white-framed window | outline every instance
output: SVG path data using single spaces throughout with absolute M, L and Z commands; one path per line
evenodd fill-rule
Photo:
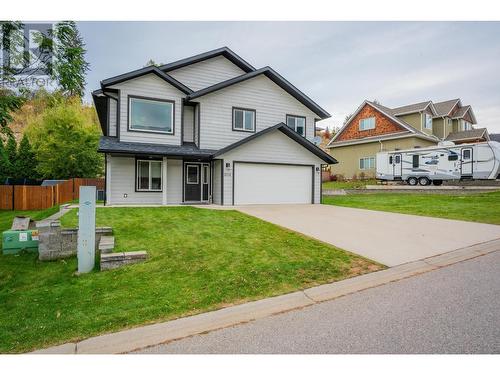
M 199 165 L 187 165 L 187 171 L 186 169 L 187 176 L 186 183 L 191 185 L 191 184 L 195 185 L 199 184 Z
M 433 120 L 432 115 L 425 113 L 424 122 L 424 128 L 432 130 L 433 124 Z
M 151 99 L 129 96 L 129 122 L 128 126 L 129 130 L 147 132 L 170 134 L 174 134 L 174 102 L 169 100 Z
M 136 190 L 141 191 L 162 192 L 162 161 L 156 160 L 136 160 Z
M 233 130 L 251 132 L 255 132 L 256 112 L 255 110 L 251 109 L 237 108 L 233 108 Z
M 306 136 L 306 118 L 302 116 L 288 115 L 286 117 L 286 125 L 295 131 L 302 136 Z
M 366 130 L 375 129 L 375 117 L 368 117 L 370 118 L 365 118 L 360 120 L 359 123 L 359 130 L 362 131 Z
M 374 169 L 375 167 L 375 157 L 364 157 L 359 159 L 359 169 L 361 170 Z
M 472 130 L 472 124 L 464 120 L 463 121 L 463 130 L 465 131 Z

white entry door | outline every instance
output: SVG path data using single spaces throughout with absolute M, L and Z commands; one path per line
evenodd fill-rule
M 400 154 L 396 154 L 394 155 L 393 164 L 393 173 L 394 177 L 401 177 L 402 175 L 402 155 Z
M 313 192 L 313 166 L 307 166 L 272 164 L 248 163 L 234 162 L 234 169 L 233 204 L 237 205 L 254 204 L 288 204 L 303 203 L 310 204 L 313 200 L 312 196 Z
M 464 176 L 471 176 L 473 172 L 473 152 L 472 148 L 465 148 L 461 149 L 461 175 Z

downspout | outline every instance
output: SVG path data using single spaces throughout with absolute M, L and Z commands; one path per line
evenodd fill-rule
M 383 151 L 383 144 L 381 140 L 379 140 L 380 146 L 380 151 Z

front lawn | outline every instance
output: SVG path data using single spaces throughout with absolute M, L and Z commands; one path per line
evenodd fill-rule
M 326 190 L 350 189 L 364 189 L 366 185 L 376 185 L 378 180 L 372 179 L 367 179 L 365 180 L 355 180 L 337 181 L 333 181 L 323 182 L 323 189 Z
M 382 268 L 368 260 L 238 212 L 184 207 L 159 208 L 97 208 L 97 225 L 113 226 L 116 242 L 116 251 L 147 250 L 150 257 L 147 262 L 105 272 L 93 272 L 79 277 L 74 274 L 77 267 L 76 258 L 52 262 L 39 262 L 34 255 L 4 256 L 0 260 L 0 352 L 21 352 L 157 321 L 161 321 L 214 309 L 228 305 L 280 294 L 353 276 Z M 77 222 L 76 209 L 62 217 L 62 226 L 75 226 Z
M 324 196 L 322 203 L 356 208 L 360 208 L 426 216 L 495 224 L 500 224 L 500 192 L 463 195 L 418 194 L 392 193 L 382 193 L 336 196 Z

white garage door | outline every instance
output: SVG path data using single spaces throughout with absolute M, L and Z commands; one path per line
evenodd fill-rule
M 306 166 L 284 165 L 272 164 L 234 163 L 234 205 L 253 204 L 274 204 L 297 203 L 312 203 L 312 166 Z

